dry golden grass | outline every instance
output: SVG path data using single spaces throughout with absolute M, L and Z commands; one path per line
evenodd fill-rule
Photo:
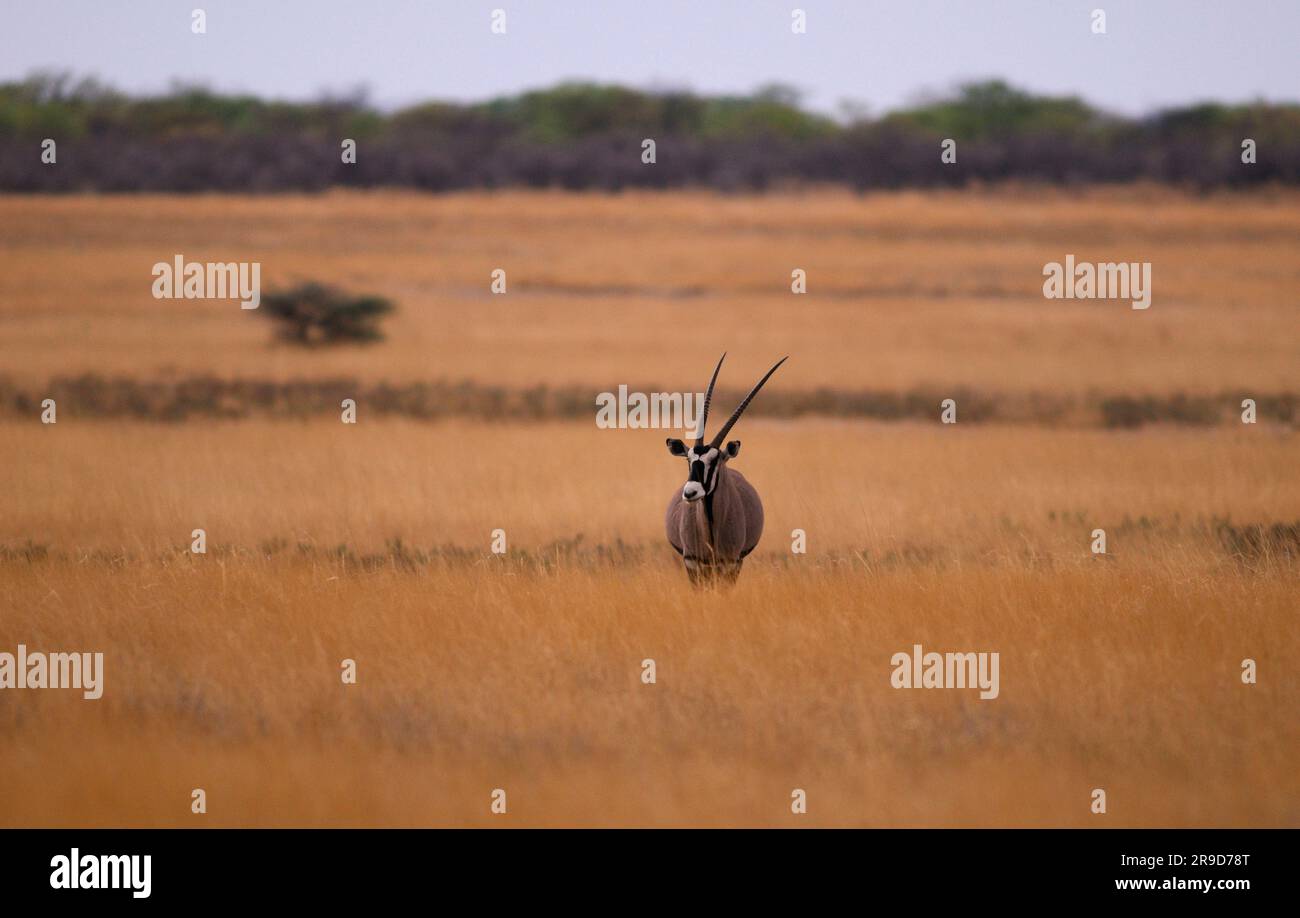
M 693 592 L 661 533 L 664 505 L 684 475 L 656 430 L 601 431 L 586 422 L 498 423 L 381 419 L 363 403 L 355 427 L 332 420 L 96 420 L 61 400 L 54 427 L 10 406 L 0 419 L 0 648 L 106 653 L 105 695 L 97 702 L 63 691 L 0 692 L 0 825 L 1300 825 L 1297 544 L 1226 540 L 1223 527 L 1300 523 L 1296 430 L 1275 422 L 1121 432 L 1044 426 L 744 419 L 739 467 L 764 495 L 768 531 L 732 592 Z M 1095 191 L 771 195 L 355 194 L 279 197 L 0 197 L 0 374 L 25 394 L 75 374 L 407 383 L 461 377 L 484 385 L 697 388 L 724 347 L 728 389 L 746 387 L 780 354 L 793 354 L 772 391 L 949 386 L 1024 395 L 1295 392 L 1300 199 L 1294 192 L 1197 198 L 1143 188 Z M 266 321 L 230 302 L 152 300 L 150 266 L 179 253 L 192 260 L 260 260 L 266 286 L 318 278 L 398 300 L 388 342 L 371 348 L 304 351 L 271 345 Z M 1064 257 L 1154 262 L 1154 306 L 1043 301 L 1041 267 Z M 918 643 L 934 651 L 998 651 L 1002 694 L 892 689 L 890 657 Z M 510 294 L 489 296 L 488 273 L 508 269 Z M 809 270 L 809 295 L 788 293 L 792 267 Z M 506 787 L 510 814 L 489 815 L 489 793 Z M 1093 787 L 1108 789 L 1109 815 L 1088 812 Z M 191 529 L 207 529 L 209 554 L 188 554 Z M 790 815 L 792 788 L 808 790 L 809 815 Z M 1108 531 L 1108 557 L 1089 554 L 1092 529 Z M 490 533 L 506 529 L 510 555 L 490 555 Z M 193 787 L 208 791 L 209 814 L 189 813 Z M 358 661 L 358 685 L 340 683 L 341 659 Z M 789 554 L 792 529 L 807 530 L 808 554 Z M 1259 684 L 1240 682 L 1245 657 L 1259 661 Z M 657 660 L 658 684 L 639 682 L 643 659 Z
M 0 806 L 6 824 L 209 825 L 675 824 L 694 825 L 1294 825 L 1300 817 L 1296 769 L 1294 573 L 1263 576 L 1156 564 L 872 571 L 752 566 L 729 595 L 692 596 L 669 567 L 509 576 L 487 566 L 440 572 L 359 571 L 339 565 L 204 559 L 197 563 L 146 563 L 119 570 L 60 561 L 5 572 L 5 637 L 25 636 L 30 646 L 102 648 L 107 653 L 105 698 L 90 703 L 59 692 L 29 692 L 0 709 L 7 750 Z M 888 658 L 916 642 L 930 649 L 993 649 L 1001 653 L 1001 697 L 978 701 L 973 692 L 892 690 Z M 510 792 L 510 815 L 490 817 L 487 795 L 498 786 Z M 812 807 L 806 820 L 788 814 L 793 787 L 807 789 Z M 1107 818 L 1088 814 L 1089 793 L 1100 785 L 1111 795 Z M 1245 655 L 1259 660 L 1261 684 L 1241 685 L 1238 664 Z M 207 789 L 211 811 L 201 818 L 187 811 L 191 787 Z M 341 686 L 337 666 L 344 657 L 358 661 L 359 684 Z M 644 658 L 657 660 L 657 685 L 637 680 Z
M 4 824 L 207 825 L 1294 825 L 1299 819 L 1295 604 L 1300 575 L 1293 561 L 1230 558 L 1199 518 L 1216 513 L 1244 522 L 1300 518 L 1293 439 L 1254 428 L 1117 433 L 818 422 L 747 422 L 738 466 L 763 489 L 769 512 L 766 540 L 731 593 L 692 592 L 660 534 L 661 508 L 682 474 L 655 432 L 599 431 L 586 424 L 249 423 L 4 425 L 0 462 L 15 477 L 0 498 L 0 545 L 46 544 L 48 557 L 0 561 L 0 648 L 103 650 L 107 657 L 104 699 L 91 703 L 70 692 L 15 692 L 0 709 L 6 752 L 0 807 Z M 889 657 L 917 642 L 929 649 L 999 651 L 1002 696 L 986 702 L 965 691 L 892 690 Z M 643 554 L 605 564 L 588 554 L 555 552 L 552 565 L 492 558 L 488 532 L 500 526 L 520 554 L 583 532 L 591 544 L 624 538 Z M 412 562 L 406 554 L 358 562 L 396 537 L 416 552 L 449 542 L 475 551 L 477 558 Z M 1111 558 L 1092 559 L 1086 545 L 1095 525 L 1109 530 Z M 203 525 L 212 541 L 206 558 L 185 554 L 191 528 Z M 490 816 L 487 797 L 496 786 L 509 790 L 510 814 Z M 809 555 L 787 554 L 793 527 L 809 530 Z M 791 788 L 809 791 L 809 816 L 789 815 Z M 1095 786 L 1111 795 L 1105 820 L 1087 812 Z M 208 790 L 209 815 L 189 814 L 191 788 Z M 1260 684 L 1240 684 L 1242 658 L 1259 661 Z M 358 660 L 359 684 L 340 684 L 341 659 Z M 657 660 L 658 684 L 639 683 L 642 659 Z M 340 541 L 357 554 L 331 556 Z
M 499 424 L 368 421 L 357 423 L 260 421 L 166 425 L 131 422 L 4 423 L 0 457 L 10 485 L 0 496 L 0 544 L 32 542 L 72 550 L 148 555 L 188 546 L 192 528 L 205 528 L 213 545 L 253 548 L 276 538 L 326 549 L 344 543 L 359 552 L 381 551 L 390 539 L 423 548 L 448 544 L 488 549 L 491 530 L 506 528 L 511 548 L 532 550 L 581 534 L 589 543 L 661 543 L 666 502 L 684 479 L 684 464 L 667 453 L 660 430 L 599 430 L 591 423 Z M 793 527 L 807 530 L 811 552 L 919 553 L 944 559 L 981 559 L 1000 552 L 1074 553 L 1085 549 L 1095 526 L 1111 531 L 1110 552 L 1121 557 L 1129 550 L 1114 528 L 1145 516 L 1152 527 L 1181 532 L 1201 518 L 1222 517 L 1242 523 L 1300 520 L 1300 488 L 1294 469 L 1300 434 L 1247 425 L 1203 430 L 1165 429 L 1125 433 L 808 420 L 793 422 L 744 420 L 734 431 L 745 445 L 736 463 L 763 495 L 769 536 L 761 548 L 785 554 Z
M 1262 391 L 1295 390 L 1300 264 L 1300 198 L 1292 190 L 1197 198 L 1139 187 L 1112 191 L 775 195 L 480 193 L 439 196 L 388 193 L 277 197 L 0 197 L 0 351 L 7 357 L 2 372 L 25 384 L 88 370 L 137 376 L 171 372 L 282 378 L 339 375 L 368 380 L 469 379 L 503 385 L 582 384 L 604 389 L 622 382 L 698 388 L 722 348 L 732 351 L 737 374 L 760 373 L 779 354 L 793 353 L 781 383 L 791 391 L 819 386 L 896 389 L 965 384 L 980 390 L 1144 393 L 1243 387 Z M 191 260 L 260 261 L 265 287 L 311 277 L 389 296 L 399 304 L 388 343 L 371 349 L 308 353 L 271 345 L 266 320 L 229 302 L 152 300 L 150 267 L 179 253 Z M 1146 313 L 1117 302 L 1045 301 L 1041 267 L 1069 253 L 1083 260 L 1152 261 L 1154 302 Z M 799 266 L 810 275 L 807 296 L 790 294 L 790 271 Z M 489 273 L 506 268 L 510 293 L 490 296 Z

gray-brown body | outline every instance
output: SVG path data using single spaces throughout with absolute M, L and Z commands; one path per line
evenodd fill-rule
M 732 583 L 738 576 L 744 559 L 756 546 L 761 537 L 764 521 L 762 504 L 757 492 L 740 473 L 724 465 L 718 472 L 719 478 L 712 493 L 703 499 L 688 502 L 682 497 L 681 488 L 675 490 L 666 512 L 667 539 L 683 558 L 691 583 L 707 581 L 716 577 Z

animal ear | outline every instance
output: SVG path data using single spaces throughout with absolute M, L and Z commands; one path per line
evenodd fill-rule
M 729 458 L 734 458 L 739 454 L 741 443 L 739 440 L 734 440 L 727 443 L 725 447 L 725 450 Z
M 671 438 L 667 438 L 666 442 L 670 453 L 675 456 L 684 456 L 688 453 L 686 447 L 682 439 Z

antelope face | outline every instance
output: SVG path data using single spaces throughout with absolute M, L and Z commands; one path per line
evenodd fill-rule
M 706 391 L 695 446 L 688 448 L 681 439 L 667 438 L 667 443 L 670 454 L 688 459 L 688 478 L 682 489 L 682 499 L 688 502 L 698 501 L 713 493 L 725 464 L 739 453 L 740 441 L 729 441 L 723 446 L 726 436 L 762 387 L 788 357 L 784 358 L 771 368 L 750 391 L 720 430 L 706 443 L 704 438 L 707 426 L 709 409 L 718 374 L 726 354 L 724 353 L 716 366 Z
M 669 437 L 667 444 L 670 454 L 688 459 L 688 478 L 682 489 L 682 499 L 688 502 L 695 502 L 714 492 L 722 468 L 728 460 L 738 455 L 741 446 L 740 441 L 729 441 L 722 451 L 708 444 L 699 444 L 688 448 L 682 440 Z

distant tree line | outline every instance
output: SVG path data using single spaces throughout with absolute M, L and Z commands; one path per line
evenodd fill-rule
M 1037 96 L 996 81 L 966 84 L 944 98 L 874 118 L 859 115 L 839 121 L 801 109 L 796 92 L 775 85 L 746 97 L 709 97 L 686 92 L 644 92 L 618 86 L 570 84 L 477 104 L 425 103 L 386 114 L 359 95 L 304 103 L 270 101 L 185 87 L 152 97 L 131 97 L 90 79 L 43 75 L 0 85 L 0 191 L 272 191 L 396 185 L 436 191 L 483 187 L 557 187 L 573 189 L 708 187 L 726 190 L 758 190 L 798 183 L 834 183 L 858 189 L 947 186 L 998 180 L 1068 183 L 1150 180 L 1202 188 L 1300 182 L 1300 104 L 1231 105 L 1207 103 L 1128 118 L 1102 112 L 1077 98 Z M 941 143 L 956 141 L 956 163 L 941 163 Z M 55 140 L 55 165 L 41 162 L 43 140 Z M 642 141 L 655 140 L 656 163 L 642 163 Z M 356 141 L 356 163 L 343 162 L 342 140 Z M 1243 164 L 1243 141 L 1255 141 L 1255 163 Z

